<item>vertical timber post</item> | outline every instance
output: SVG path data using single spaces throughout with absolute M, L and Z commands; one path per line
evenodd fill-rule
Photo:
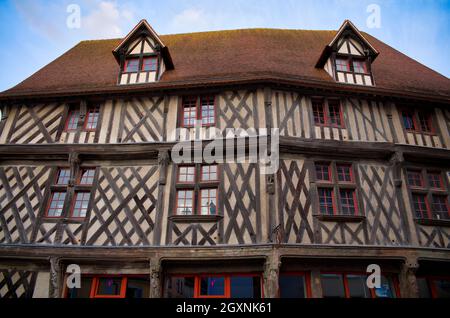
M 399 281 L 400 293 L 402 298 L 419 298 L 419 293 L 418 284 L 417 282 L 416 273 L 419 267 L 418 261 L 417 259 L 407 258 L 402 266 L 399 276 Z
M 264 270 L 264 298 L 279 298 L 279 275 L 281 263 L 280 256 L 277 248 L 275 246 L 272 251 L 267 257 Z
M 49 292 L 49 298 L 61 298 L 62 296 L 61 292 L 62 288 L 62 271 L 60 259 L 56 257 L 51 257 L 49 258 L 50 266 L 50 271 Z
M 150 261 L 150 298 L 160 298 L 162 297 L 161 293 L 162 289 L 161 278 L 161 266 L 160 259 L 156 254 L 155 257 L 151 258 Z
M 162 223 L 164 211 L 164 194 L 165 196 L 164 190 L 166 185 L 167 179 L 167 168 L 170 162 L 170 156 L 168 150 L 160 150 L 158 154 L 158 167 L 159 171 L 158 190 L 158 198 L 156 206 L 155 226 L 154 231 L 154 244 L 157 246 L 161 245 Z

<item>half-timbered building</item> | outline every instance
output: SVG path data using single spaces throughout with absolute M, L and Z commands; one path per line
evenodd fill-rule
M 90 297 L 94 298 L 155 297 L 440 297 L 450 296 L 450 80 L 355 27 L 349 20 L 337 31 L 250 29 L 159 36 L 144 19 L 123 39 L 83 41 L 16 86 L 0 94 L 0 297 Z M 201 147 L 214 140 L 236 141 L 230 149 L 242 142 L 246 154 L 263 136 L 271 146 L 278 131 L 278 170 L 267 173 L 259 160 L 238 160 L 174 162 L 173 151 L 180 141 L 190 145 L 201 139 Z M 381 286 L 367 288 L 367 266 L 377 264 L 381 270 Z M 77 265 L 81 271 L 81 288 L 72 288 L 68 281 Z M 258 132 L 251 138 L 245 135 L 251 130 Z

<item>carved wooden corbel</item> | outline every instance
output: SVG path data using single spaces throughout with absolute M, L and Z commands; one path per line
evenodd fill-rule
M 70 168 L 70 179 L 67 186 L 72 187 L 75 185 L 76 181 L 76 174 L 79 168 L 80 164 L 79 154 L 75 152 L 71 152 L 70 154 L 69 152 L 69 158 L 68 160 Z
M 57 257 L 51 257 L 49 258 L 50 266 L 50 272 L 49 293 L 49 298 L 60 298 L 61 296 L 60 292 L 61 280 L 62 271 L 61 270 L 61 259 Z

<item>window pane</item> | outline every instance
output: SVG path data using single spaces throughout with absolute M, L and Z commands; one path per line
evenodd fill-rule
M 79 114 L 79 110 L 73 110 L 69 112 L 66 123 L 66 130 L 70 131 L 77 130 L 79 118 L 80 112 Z
M 313 108 L 313 112 L 315 124 L 325 124 L 325 120 L 324 109 L 323 101 L 315 100 L 313 100 L 312 104 Z
M 349 293 L 349 297 L 354 298 L 371 298 L 371 294 L 370 291 L 367 286 L 366 281 L 367 277 L 366 276 L 358 275 L 346 275 L 348 285 Z
M 329 101 L 329 123 L 332 125 L 336 126 L 340 126 L 342 125 L 341 118 L 341 109 L 339 101 Z
M 197 116 L 196 111 L 196 98 L 191 97 L 187 97 L 183 99 L 183 126 L 191 127 L 195 125 Z
M 342 275 L 330 274 L 322 274 L 321 279 L 323 295 L 324 298 L 345 298 L 345 293 Z
M 381 298 L 393 298 L 395 297 L 395 293 L 391 278 L 386 278 L 385 276 L 381 276 L 381 284 L 380 288 L 375 288 L 375 293 L 376 297 Z
M 364 61 L 360 61 L 354 60 L 353 63 L 353 68 L 355 73 L 367 73 L 367 69 L 366 62 Z
M 416 130 L 416 129 L 413 118 L 413 114 L 409 112 L 403 112 L 402 114 L 404 126 L 406 130 Z
M 67 298 L 90 298 L 90 294 L 92 283 L 92 278 L 88 277 L 81 277 L 80 286 L 80 288 L 72 288 L 67 290 Z
M 215 100 L 213 96 L 209 96 L 205 97 L 201 97 L 201 115 L 202 125 L 213 125 L 215 122 Z
M 429 183 L 431 188 L 442 189 L 443 187 L 441 176 L 441 174 L 439 173 L 432 173 L 428 172 L 428 177 Z
M 336 61 L 336 68 L 339 72 L 340 71 L 350 72 L 349 63 L 347 59 L 337 58 Z
M 408 185 L 416 187 L 423 187 L 423 184 L 422 173 L 419 171 L 408 170 L 407 173 Z
M 97 127 L 99 116 L 99 111 L 100 111 L 99 107 L 93 107 L 89 109 L 88 112 L 86 119 L 85 128 L 87 130 L 95 130 Z
M 340 198 L 341 202 L 342 214 L 347 215 L 356 215 L 357 213 L 355 198 L 355 190 L 347 189 L 341 189 L 340 192 Z
M 50 200 L 50 204 L 49 208 L 47 212 L 47 216 L 52 217 L 59 217 L 62 215 L 64 204 L 66 193 L 64 192 L 57 192 L 53 193 L 51 198 Z
M 149 298 L 149 291 L 150 283 L 148 278 L 129 277 L 127 280 L 126 297 L 127 298 Z
M 431 117 L 429 113 L 422 112 L 418 112 L 418 116 L 420 128 L 422 132 L 431 132 L 432 128 L 431 123 Z
M 331 181 L 330 174 L 330 169 L 329 164 L 325 164 L 319 163 L 315 165 L 316 169 L 316 177 L 318 181 Z
M 448 219 L 450 218 L 450 214 L 447 200 L 447 196 L 441 195 L 433 195 L 432 198 L 432 205 L 433 217 L 436 219 Z
M 93 183 L 94 178 L 95 174 L 95 169 L 83 169 L 81 173 L 81 177 L 80 182 L 81 185 L 92 185 Z
M 319 188 L 318 191 L 319 195 L 320 211 L 322 214 L 329 215 L 333 215 L 334 213 L 333 202 L 332 189 L 326 188 Z
M 350 182 L 354 181 L 352 179 L 351 165 L 344 165 L 340 164 L 336 166 L 338 179 L 339 182 Z
M 193 277 L 174 277 L 168 276 L 165 281 L 164 291 L 163 298 L 193 298 L 194 294 L 195 278 Z
M 307 298 L 306 288 L 306 284 L 305 277 L 300 275 L 280 275 L 280 298 Z
M 253 277 L 240 277 L 236 276 L 230 278 L 231 298 L 261 298 L 261 282 L 260 277 L 255 276 Z
M 217 165 L 211 165 L 209 166 L 202 166 L 202 172 L 201 181 L 213 181 L 217 180 Z
M 78 218 L 82 218 L 86 217 L 86 215 L 90 198 L 90 193 L 81 192 L 75 194 L 75 198 L 73 210 L 72 215 L 72 217 Z
M 180 215 L 192 215 L 193 213 L 193 191 L 191 190 L 178 190 L 177 193 L 178 200 L 177 201 L 177 214 Z
M 426 196 L 422 194 L 414 194 L 412 195 L 413 199 L 413 203 L 417 219 L 418 218 L 429 218 L 428 209 L 426 202 Z
M 200 284 L 200 295 L 205 296 L 223 296 L 225 293 L 225 278 L 223 277 L 201 277 Z
M 153 57 L 149 57 L 151 58 L 144 58 L 143 61 L 143 71 L 156 71 L 157 69 L 157 58 Z
M 179 172 L 178 181 L 181 182 L 186 182 L 190 183 L 194 182 L 195 178 L 195 167 L 191 166 L 187 166 L 189 167 L 179 167 Z
M 70 177 L 70 169 L 61 169 L 58 171 L 58 175 L 56 184 L 61 185 L 66 185 L 69 183 Z
M 138 72 L 139 68 L 139 59 L 128 59 L 126 62 L 126 67 L 125 72 Z
M 120 277 L 116 278 L 99 278 L 99 280 L 96 295 L 110 296 L 119 295 L 120 295 L 120 292 L 122 283 L 122 279 L 123 278 Z
M 431 293 L 428 284 L 427 280 L 424 278 L 418 278 L 417 281 L 419 292 L 419 297 L 422 298 L 431 298 Z
M 439 298 L 450 298 L 450 280 L 433 280 L 433 284 L 435 289 L 436 297 Z

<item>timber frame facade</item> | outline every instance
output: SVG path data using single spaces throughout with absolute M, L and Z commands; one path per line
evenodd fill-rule
M 93 286 L 99 285 L 102 277 L 143 277 L 148 285 L 144 295 L 151 297 L 173 297 L 170 280 L 177 276 L 195 277 L 194 296 L 202 296 L 202 276 L 225 276 L 226 286 L 232 285 L 232 275 L 261 277 L 261 297 L 280 297 L 283 293 L 280 278 L 285 275 L 305 274 L 305 297 L 327 297 L 326 273 L 365 273 L 368 264 L 380 264 L 383 274 L 392 278 L 394 297 L 421 297 L 429 284 L 430 296 L 445 295 L 446 284 L 441 292 L 432 286 L 434 277 L 450 283 L 450 95 L 382 89 L 376 70 L 368 75 L 374 85 L 357 85 L 296 81 L 290 78 L 264 75 L 232 83 L 164 84 L 164 78 L 177 70 L 177 57 L 170 44 L 162 42 L 146 21 L 140 23 L 113 51 L 122 77 L 128 51 L 134 59 L 140 37 L 155 37 L 152 41 L 142 40 L 138 74 L 144 69 L 143 57 L 156 55 L 158 63 L 154 84 L 145 76 L 146 86 L 132 85 L 130 81 L 139 82 L 139 76 L 128 75 L 127 83 L 114 83 L 118 88 L 69 93 L 28 91 L 3 93 L 0 97 L 2 116 L 0 124 L 0 297 L 67 297 L 68 293 L 65 278 L 68 264 L 79 264 L 83 275 L 95 277 Z M 181 140 L 194 141 L 197 131 L 188 127 L 185 136 L 173 132 L 190 116 L 183 101 L 192 96 L 201 104 L 201 96 L 212 96 L 214 101 L 209 123 L 221 131 L 230 128 L 238 129 L 235 135 L 206 135 L 204 143 L 220 137 L 237 140 L 244 139 L 248 149 L 251 141 L 238 133 L 240 129 L 279 128 L 279 169 L 275 174 L 261 175 L 259 163 L 222 162 L 214 165 L 215 177 L 202 185 L 205 163 L 183 171 L 171 160 L 173 147 Z M 332 56 L 349 54 L 358 60 L 358 41 L 366 41 L 347 20 L 329 46 L 316 57 L 324 72 L 338 73 Z M 420 117 L 409 127 L 406 109 L 426 114 L 430 127 Z M 92 107 L 97 108 L 94 129 L 85 129 Z M 411 172 L 423 171 L 423 184 L 412 184 Z M 345 52 L 340 51 L 340 33 L 351 39 Z M 384 54 L 370 47 L 368 64 Z M 60 171 L 70 171 L 67 182 L 59 183 Z M 92 171 L 88 185 L 80 181 L 86 170 Z M 318 165 L 324 166 L 330 177 L 318 176 Z M 203 203 L 203 190 L 214 190 L 206 195 L 213 205 Z M 358 75 L 355 63 L 350 69 L 355 80 Z M 188 184 L 194 170 L 199 181 Z M 55 192 L 59 194 L 59 203 L 53 204 Z M 80 193 L 85 194 L 86 202 L 77 199 Z M 418 216 L 423 209 L 428 217 Z M 91 298 L 100 294 L 90 291 Z

